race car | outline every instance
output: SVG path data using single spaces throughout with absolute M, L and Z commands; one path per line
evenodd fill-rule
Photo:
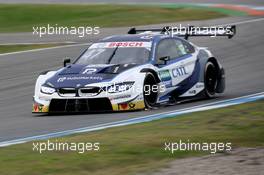
M 187 40 L 191 36 L 228 36 L 230 39 L 235 33 L 235 27 L 232 25 L 229 31 L 225 27 L 221 33 L 206 33 L 202 32 L 194 34 L 193 32 L 174 33 L 174 29 L 170 27 L 165 27 L 161 29 L 152 29 L 138 30 L 134 28 L 130 29 L 128 34 L 107 37 L 91 45 L 73 62 L 69 59 L 64 59 L 64 66 L 58 70 L 54 71 L 46 71 L 40 74 L 36 82 L 34 95 L 32 113 L 94 112 L 135 110 L 156 108 L 163 105 L 174 104 L 186 99 L 207 98 L 214 97 L 216 94 L 223 93 L 225 89 L 225 76 L 224 69 L 213 54 L 206 48 L 197 46 Z

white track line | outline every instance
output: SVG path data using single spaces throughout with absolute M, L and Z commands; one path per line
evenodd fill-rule
M 222 25 L 238 25 L 251 23 L 255 22 L 264 21 L 264 18 L 259 18 L 255 19 L 243 21 L 236 22 L 224 24 L 219 24 Z
M 79 44 L 74 44 L 61 46 L 51 47 L 45 48 L 35 49 L 22 51 L 12 52 L 0 54 L 0 56 L 4 56 L 9 55 L 18 54 L 32 52 L 37 52 L 45 50 L 49 50 L 62 48 L 73 47 L 80 46 L 89 45 L 92 43 L 83 43 Z
M 38 45 L 53 44 L 77 44 L 77 42 L 70 41 L 67 41 L 63 42 L 31 42 L 17 43 L 0 43 L 0 46 L 6 46 L 13 45 L 11 46 L 16 45 Z

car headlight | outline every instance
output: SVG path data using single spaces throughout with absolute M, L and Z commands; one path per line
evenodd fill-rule
M 134 82 L 124 82 L 122 83 L 114 84 L 110 86 L 106 87 L 107 92 L 110 93 L 114 93 L 126 91 L 128 90 L 133 86 Z
M 54 88 L 45 86 L 41 86 L 41 92 L 45 94 L 49 94 L 49 95 L 54 93 L 56 90 Z

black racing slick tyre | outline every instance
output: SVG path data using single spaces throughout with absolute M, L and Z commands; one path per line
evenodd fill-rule
M 218 70 L 215 64 L 214 64 L 210 61 L 209 60 L 206 64 L 205 68 L 204 79 L 205 91 L 205 95 L 207 98 L 211 98 L 215 96 L 216 92 L 216 90 L 218 82 L 218 77 L 217 79 L 218 74 Z
M 158 90 L 157 85 L 158 85 L 157 81 L 152 73 L 147 73 L 144 80 L 143 92 L 145 107 L 148 108 L 146 109 L 155 107 L 157 101 L 158 95 Z

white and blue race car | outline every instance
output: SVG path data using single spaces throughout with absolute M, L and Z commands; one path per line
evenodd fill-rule
M 164 32 L 164 29 L 137 30 L 134 28 L 129 31 L 129 34 L 111 36 L 103 39 L 93 44 L 88 48 L 71 64 L 69 59 L 64 60 L 64 67 L 55 71 L 48 71 L 41 73 L 36 81 L 32 112 L 36 113 L 71 112 L 123 111 L 124 110 L 136 110 L 150 108 L 154 108 L 163 105 L 176 103 L 183 100 L 196 98 L 213 97 L 219 93 L 223 93 L 225 88 L 225 79 L 224 70 L 217 60 L 208 49 L 197 46 L 178 36 L 170 35 Z M 234 36 L 234 31 L 229 34 L 222 33 L 221 36 Z

